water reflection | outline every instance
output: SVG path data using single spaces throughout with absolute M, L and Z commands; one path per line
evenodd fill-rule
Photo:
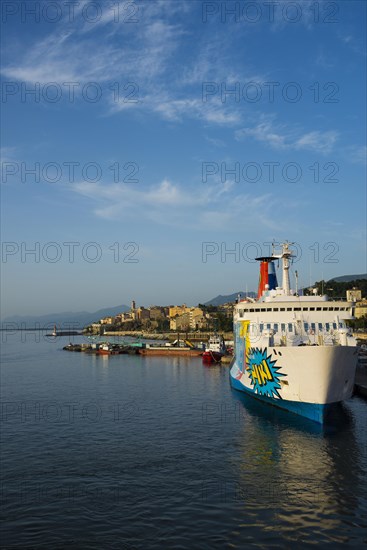
M 364 478 L 360 463 L 353 415 L 345 405 L 336 406 L 332 423 L 322 426 L 301 417 L 262 403 L 232 390 L 233 398 L 241 404 L 243 417 L 243 429 L 240 435 L 242 460 L 238 472 L 236 494 L 241 497 L 246 513 L 250 512 L 272 509 L 268 530 L 275 530 L 286 539 L 292 533 L 298 532 L 302 540 L 312 539 L 317 531 L 317 540 L 343 542 L 343 528 L 351 515 L 355 515 L 359 501 L 359 491 Z M 356 522 L 356 529 L 363 527 Z

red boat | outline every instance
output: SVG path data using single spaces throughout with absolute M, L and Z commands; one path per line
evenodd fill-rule
M 100 355 L 116 355 L 124 353 L 126 353 L 126 351 L 119 346 L 118 345 L 108 344 L 108 343 L 100 346 L 97 352 Z
M 223 339 L 220 335 L 214 334 L 209 339 L 208 346 L 207 344 L 206 349 L 203 353 L 202 357 L 203 363 L 209 364 L 216 363 L 220 363 L 221 359 L 226 352 L 225 344 Z

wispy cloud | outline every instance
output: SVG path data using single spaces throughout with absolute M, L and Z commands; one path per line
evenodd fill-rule
M 211 136 L 205 136 L 205 138 L 209 143 L 215 147 L 221 148 L 226 146 L 226 144 L 222 139 L 210 137 Z
M 79 25 L 60 24 L 53 33 L 29 46 L 26 51 L 19 51 L 13 62 L 2 68 L 3 77 L 33 84 L 58 83 L 61 87 L 65 82 L 83 84 L 93 82 L 106 86 L 119 82 L 134 82 L 139 88 L 139 102 L 126 101 L 125 97 L 117 99 L 110 94 L 106 94 L 110 114 L 133 108 L 154 113 L 169 121 L 180 121 L 183 117 L 195 118 L 210 124 L 231 125 L 239 121 L 235 108 L 223 104 L 217 97 L 205 104 L 201 99 L 201 83 L 204 79 L 223 78 L 227 73 L 225 65 L 218 57 L 218 48 L 223 54 L 224 45 L 213 39 L 210 46 L 199 44 L 198 59 L 187 58 L 185 66 L 180 64 L 180 50 L 185 47 L 185 39 L 190 40 L 189 32 L 176 16 L 192 9 L 187 2 L 176 3 L 158 2 L 139 2 L 139 22 L 130 25 L 116 24 L 113 20 L 114 10 L 103 10 L 104 16 L 95 24 L 86 23 Z M 78 10 L 84 6 L 82 2 Z
M 363 145 L 364 146 L 351 146 L 347 148 L 348 155 L 347 157 L 352 163 L 366 165 L 367 161 L 367 146 Z
M 331 153 L 339 135 L 337 131 L 323 131 L 315 130 L 305 133 L 297 129 L 293 129 L 286 125 L 274 124 L 274 117 L 262 116 L 262 120 L 254 126 L 250 127 L 246 127 L 236 131 L 235 135 L 238 140 L 248 137 L 252 137 L 256 140 L 264 143 L 277 150 L 306 150 L 315 151 L 324 154 Z
M 259 223 L 272 229 L 280 226 L 274 222 L 271 213 L 277 199 L 269 193 L 261 194 L 249 194 L 238 192 L 233 182 L 217 183 L 213 185 L 203 185 L 199 188 L 186 184 L 182 186 L 165 178 L 162 182 L 143 188 L 133 187 L 122 184 L 106 184 L 81 182 L 72 187 L 75 193 L 91 201 L 93 215 L 106 220 L 117 221 L 122 219 L 130 220 L 136 216 L 136 212 L 143 209 L 145 220 L 155 224 L 196 229 L 220 229 L 224 231 L 237 229 L 243 229 L 251 223 Z M 243 207 L 246 203 L 246 216 L 243 215 Z M 283 208 L 283 204 L 280 200 L 278 207 Z
M 196 3 L 181 1 L 177 3 L 158 0 L 154 2 L 139 2 L 138 23 L 129 25 L 114 21 L 114 9 L 103 10 L 103 16 L 94 24 L 83 22 L 73 25 L 62 23 L 54 27 L 54 32 L 17 53 L 12 63 L 3 67 L 2 74 L 7 78 L 29 83 L 76 83 L 80 86 L 89 82 L 96 82 L 110 91 L 102 96 L 109 115 L 135 110 L 153 115 L 176 124 L 186 119 L 197 120 L 206 125 L 240 128 L 249 107 L 234 101 L 224 101 L 220 94 L 221 84 L 226 89 L 232 89 L 235 83 L 254 82 L 260 84 L 270 79 L 272 75 L 261 75 L 247 69 L 242 60 L 234 62 L 231 38 L 227 32 L 213 31 L 205 26 L 194 50 L 188 47 L 194 33 L 185 23 L 191 11 L 197 8 Z M 275 124 L 273 118 L 268 116 L 251 125 L 236 131 L 236 139 L 250 137 L 275 149 L 312 150 L 326 154 L 332 150 L 338 137 L 336 130 L 324 131 L 313 129 L 307 131 L 293 130 L 286 125 Z M 111 84 L 121 83 L 121 87 L 130 81 L 139 90 L 138 101 L 130 101 L 121 94 L 117 99 L 111 89 Z M 204 82 L 214 82 L 220 91 L 203 100 L 202 87 Z M 303 17 L 307 18 L 306 1 L 301 0 L 298 4 L 301 8 Z M 274 12 L 279 15 L 288 3 L 281 1 Z M 83 0 L 75 9 L 80 12 L 88 0 Z M 120 8 L 126 4 L 121 1 Z

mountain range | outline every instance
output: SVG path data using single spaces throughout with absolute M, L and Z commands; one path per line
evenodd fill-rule
M 367 274 L 361 274 L 357 275 L 348 275 L 337 277 L 334 278 L 329 281 L 342 282 L 349 282 L 358 280 L 367 279 Z
M 247 292 L 247 295 L 244 291 L 240 291 L 229 295 L 219 295 L 216 297 L 203 304 L 204 305 L 208 306 L 210 305 L 215 306 L 219 306 L 226 303 L 233 302 L 238 298 L 238 294 L 239 296 L 240 294 L 243 299 L 246 295 L 252 298 L 256 298 L 256 293 L 251 291 L 252 292 Z
M 129 311 L 129 307 L 125 305 L 121 305 L 119 306 L 109 307 L 101 309 L 95 312 L 88 312 L 84 311 L 80 312 L 70 312 L 54 313 L 38 316 L 12 316 L 5 318 L 2 324 L 2 328 L 5 328 L 6 324 L 15 323 L 20 328 L 22 323 L 26 327 L 33 327 L 37 326 L 50 328 L 54 325 L 56 325 L 58 329 L 66 329 L 71 328 L 76 329 L 80 329 L 87 325 L 98 321 L 107 316 L 113 316 L 123 312 Z

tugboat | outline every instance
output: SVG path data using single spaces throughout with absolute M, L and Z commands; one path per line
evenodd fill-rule
M 260 276 L 257 300 L 247 299 L 237 302 L 234 311 L 235 352 L 230 372 L 230 381 L 233 388 L 269 404 L 282 408 L 320 423 L 328 419 L 334 405 L 352 396 L 358 356 L 357 342 L 344 321 L 354 318 L 354 302 L 329 301 L 327 295 L 319 296 L 315 288 L 311 297 L 298 294 L 296 277 L 296 291 L 291 290 L 289 272 L 291 259 L 294 255 L 290 248 L 291 242 L 282 243 L 280 253 L 267 257 L 256 258 L 260 262 Z M 278 286 L 274 264 L 275 260 L 282 260 L 282 287 Z
M 214 334 L 210 336 L 208 344 L 204 352 L 203 351 L 202 359 L 203 363 L 209 364 L 213 363 L 217 363 L 221 362 L 222 357 L 225 355 L 226 351 L 225 343 L 223 338 L 217 334 Z

